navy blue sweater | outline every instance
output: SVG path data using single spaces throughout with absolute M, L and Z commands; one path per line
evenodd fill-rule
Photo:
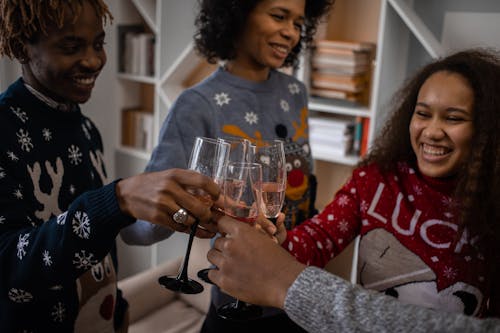
M 117 279 L 113 268 L 116 264 L 116 258 L 111 262 L 105 260 L 110 252 L 114 253 L 115 237 L 121 228 L 134 220 L 120 212 L 115 193 L 115 183 L 103 186 L 106 182 L 106 173 L 102 158 L 102 144 L 100 134 L 92 122 L 76 106 L 74 111 L 60 111 L 53 109 L 30 93 L 19 78 L 0 97 L 0 332 L 23 331 L 72 331 L 79 314 L 92 293 L 85 293 L 91 283 L 94 291 L 99 289 L 98 283 L 107 275 L 111 276 L 110 283 L 115 284 Z M 117 298 L 112 295 L 100 309 L 105 320 L 112 321 Z M 93 279 L 81 278 L 92 272 Z

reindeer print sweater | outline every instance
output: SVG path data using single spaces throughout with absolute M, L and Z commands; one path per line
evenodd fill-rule
M 332 202 L 320 213 L 289 232 L 283 246 L 304 264 L 324 267 L 330 259 L 339 254 L 356 236 L 360 235 L 357 280 L 365 288 L 378 290 L 405 302 L 442 310 L 478 316 L 482 315 L 492 291 L 491 286 L 495 279 L 487 274 L 487 264 L 475 245 L 477 238 L 457 226 L 458 205 L 452 198 L 456 180 L 452 178 L 440 179 L 427 177 L 406 163 L 398 163 L 396 172 L 383 172 L 374 164 L 354 170 L 351 178 L 336 194 Z
M 196 136 L 228 138 L 235 137 L 246 138 L 258 146 L 260 141 L 279 138 L 284 140 L 285 151 L 288 173 L 288 181 L 284 209 L 287 217 L 286 224 L 290 227 L 312 215 L 314 209 L 315 179 L 312 175 L 312 159 L 309 147 L 307 94 L 305 86 L 295 78 L 275 70 L 271 70 L 268 79 L 263 82 L 256 82 L 243 79 L 228 72 L 220 66 L 213 74 L 197 85 L 186 90 L 180 95 L 171 108 L 162 126 L 158 146 L 154 149 L 147 171 L 155 171 L 167 168 L 186 168 L 194 141 Z M 146 223 L 136 223 L 122 231 L 121 236 L 128 242 L 134 244 L 147 244 L 158 240 L 162 235 L 162 231 L 156 226 Z M 214 299 L 217 305 L 232 299 L 228 297 L 220 298 L 217 292 Z
M 121 228 L 133 222 L 131 218 L 123 215 L 119 209 L 115 194 L 115 183 L 103 186 L 106 182 L 106 174 L 103 162 L 101 138 L 94 124 L 80 113 L 79 106 L 70 111 L 58 111 L 33 95 L 19 78 L 0 97 L 0 217 L 0 332 L 32 332 L 87 331 L 112 332 L 116 303 L 116 278 L 112 256 L 108 254 L 114 251 L 115 237 Z

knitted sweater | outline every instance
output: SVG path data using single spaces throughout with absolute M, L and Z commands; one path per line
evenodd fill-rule
M 30 93 L 19 78 L 0 97 L 0 131 L 1 135 L 0 176 L 0 332 L 42 331 L 46 332 L 71 331 L 76 328 L 86 328 L 101 332 L 113 331 L 113 317 L 116 304 L 116 283 L 115 266 L 109 253 L 114 251 L 116 236 L 121 227 L 133 221 L 122 214 L 116 200 L 114 183 L 102 187 L 106 180 L 106 172 L 103 164 L 101 139 L 97 129 L 90 120 L 82 115 L 78 107 L 71 111 L 60 111 L 53 109 Z
M 354 170 L 352 177 L 337 193 L 333 201 L 319 214 L 288 233 L 286 241 L 282 245 L 300 261 L 306 264 L 322 267 L 333 257 L 344 249 L 356 236 L 360 235 L 358 267 L 358 282 L 366 288 L 382 291 L 405 302 L 452 312 L 460 312 L 470 315 L 481 315 L 492 292 L 490 286 L 493 279 L 487 275 L 487 268 L 482 255 L 474 245 L 474 238 L 465 230 L 460 232 L 457 223 L 457 206 L 451 198 L 455 185 L 455 179 L 438 180 L 426 177 L 404 163 L 399 163 L 395 173 L 382 173 L 376 165 L 371 165 Z
M 482 320 L 461 314 L 455 314 L 433 310 L 409 304 L 403 304 L 390 297 L 352 285 L 346 281 L 316 267 L 307 267 L 297 278 L 289 289 L 285 301 L 285 310 L 289 317 L 309 332 L 319 333 L 342 332 L 407 332 L 420 333 L 437 332 L 441 333 L 450 332 L 493 332 L 500 333 L 500 320 L 491 318 Z

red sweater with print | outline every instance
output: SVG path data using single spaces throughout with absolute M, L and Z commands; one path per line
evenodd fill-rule
M 333 201 L 319 214 L 288 232 L 287 238 L 282 245 L 302 263 L 324 267 L 330 259 L 341 252 L 356 236 L 360 236 L 357 279 L 360 284 L 367 288 L 382 291 L 403 301 L 446 311 L 461 312 L 470 315 L 481 315 L 490 294 L 490 279 L 486 274 L 486 263 L 474 245 L 475 238 L 470 236 L 467 231 L 459 231 L 457 223 L 457 208 L 451 197 L 456 183 L 453 179 L 440 180 L 426 177 L 404 163 L 400 163 L 395 173 L 382 173 L 376 165 L 371 165 L 354 170 L 351 179 L 337 192 Z

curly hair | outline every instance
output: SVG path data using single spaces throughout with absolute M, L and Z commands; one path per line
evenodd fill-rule
M 235 42 L 242 32 L 250 13 L 261 0 L 199 0 L 199 6 L 200 10 L 195 21 L 196 30 L 194 37 L 195 45 L 198 52 L 202 55 L 211 63 L 215 63 L 219 60 L 233 60 L 236 54 L 235 46 Z M 329 12 L 335 0 L 306 0 L 305 11 L 305 21 L 300 40 L 287 57 L 283 65 L 285 67 L 292 66 L 297 68 L 298 62 L 298 57 L 303 47 L 310 47 L 319 22 L 322 17 Z
M 458 184 L 455 193 L 455 198 L 461 205 L 460 225 L 480 236 L 483 241 L 478 245 L 483 247 L 483 253 L 496 253 L 496 258 L 490 258 L 498 261 L 500 252 L 500 218 L 499 214 L 500 190 L 500 138 L 499 134 L 500 124 L 500 52 L 491 49 L 477 48 L 462 51 L 438 60 L 425 66 L 398 91 L 393 100 L 394 109 L 390 119 L 376 139 L 370 152 L 360 165 L 375 163 L 386 170 L 395 168 L 395 161 L 408 161 L 416 168 L 416 157 L 411 145 L 409 133 L 409 126 L 415 107 L 420 88 L 429 77 L 440 70 L 459 74 L 467 80 L 474 94 L 473 113 L 474 134 L 470 143 L 471 153 L 457 175 Z
M 34 42 L 40 34 L 47 34 L 47 28 L 54 24 L 59 28 L 63 28 L 64 20 L 69 17 L 75 23 L 81 12 L 84 1 L 90 2 L 99 17 L 102 18 L 105 24 L 113 18 L 107 6 L 103 0 L 0 0 L 0 40 L 0 56 L 5 55 L 12 59 L 19 57 L 24 43 L 29 42 Z

